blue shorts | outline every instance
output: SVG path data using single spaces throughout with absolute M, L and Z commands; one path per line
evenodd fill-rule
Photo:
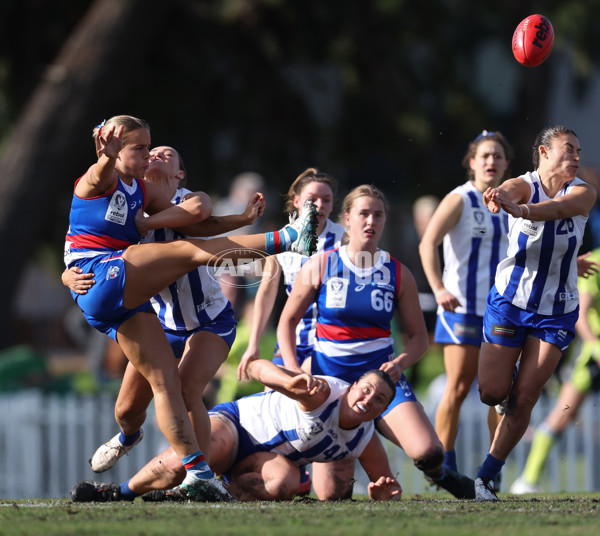
M 313 355 L 314 347 L 313 345 L 297 345 L 296 351 L 298 366 L 302 366 L 305 360 L 309 358 Z M 283 358 L 282 358 L 278 343 L 276 344 L 272 360 L 275 364 L 283 367 L 284 365 Z
M 208 415 L 212 416 L 216 415 L 229 420 L 236 428 L 238 435 L 238 450 L 234 461 L 232 467 L 237 463 L 248 456 L 257 452 L 265 452 L 266 450 L 253 442 L 248 433 L 240 424 L 239 407 L 236 401 L 219 403 L 208 411 Z M 231 466 L 225 474 L 231 469 Z
M 524 310 L 515 306 L 499 294 L 494 286 L 487 297 L 487 307 L 484 317 L 484 341 L 498 345 L 516 348 L 523 346 L 527 337 L 531 335 L 541 340 L 553 344 L 564 352 L 575 337 L 575 324 L 579 315 L 579 307 L 569 313 L 554 316 L 542 315 Z
M 443 311 L 438 314 L 435 330 L 434 341 L 440 344 L 462 344 L 473 345 L 479 347 L 481 344 L 483 336 L 482 328 L 483 324 L 483 317 L 472 314 L 455 313 L 448 311 Z
M 179 330 L 163 329 L 176 358 L 181 358 L 183 354 L 187 340 L 194 334 L 201 331 L 206 331 L 214 333 L 223 339 L 230 349 L 236 337 L 236 322 L 232 307 L 228 306 L 214 319 L 210 322 L 202 325 L 192 330 Z
M 155 313 L 149 301 L 134 309 L 128 309 L 123 306 L 123 291 L 126 277 L 124 263 L 122 256 L 125 250 L 121 250 L 112 253 L 78 261 L 76 265 L 83 270 L 83 273 L 94 273 L 95 284 L 90 288 L 86 294 L 80 295 L 71 291 L 73 298 L 83 312 L 86 319 L 91 326 L 117 341 L 116 334 L 117 330 L 121 324 L 139 312 Z
M 377 421 L 383 417 L 388 413 L 395 407 L 403 402 L 412 401 L 416 403 L 417 399 L 415 395 L 409 382 L 405 378 L 404 374 L 402 374 L 401 378 L 396 384 L 396 393 L 394 397 L 389 405 L 386 409 L 379 417 L 375 418 L 375 421 Z

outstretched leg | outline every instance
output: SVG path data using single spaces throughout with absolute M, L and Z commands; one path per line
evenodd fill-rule
M 128 247 L 123 254 L 125 264 L 126 278 L 123 296 L 123 306 L 129 309 L 138 307 L 183 275 L 202 265 L 218 265 L 223 262 L 236 261 L 240 259 L 252 259 L 261 260 L 264 256 L 291 250 L 310 255 L 316 251 L 317 238 L 316 233 L 318 222 L 314 205 L 307 202 L 302 214 L 297 220 L 280 231 L 263 234 L 224 237 L 207 240 L 193 239 L 184 239 L 171 242 L 159 242 L 138 244 Z

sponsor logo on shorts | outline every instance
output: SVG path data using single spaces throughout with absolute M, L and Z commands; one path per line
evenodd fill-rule
M 494 336 L 508 338 L 515 338 L 516 334 L 516 329 L 509 326 L 502 325 L 498 324 L 492 324 L 491 335 Z
M 106 280 L 113 279 L 117 277 L 119 273 L 120 269 L 118 266 L 111 266 L 108 271 L 107 273 Z
M 472 325 L 461 323 L 454 323 L 453 330 L 454 334 L 460 337 L 464 337 L 475 338 L 480 336 L 480 331 L 478 327 Z
M 568 331 L 566 330 L 559 330 L 558 332 L 558 336 L 559 338 L 564 340 L 567 336 L 568 335 Z

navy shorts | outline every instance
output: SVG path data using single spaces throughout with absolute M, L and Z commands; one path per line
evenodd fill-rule
M 552 344 L 565 351 L 575 336 L 575 324 L 579 315 L 579 306 L 572 312 L 560 315 L 542 315 L 524 310 L 512 304 L 498 293 L 494 286 L 487 297 L 487 307 L 484 317 L 484 341 L 491 343 L 514 348 L 522 347 L 525 343 L 525 339 L 530 335 Z
M 263 452 L 266 450 L 253 442 L 248 432 L 241 426 L 240 422 L 239 407 L 237 401 L 225 402 L 218 404 L 208 411 L 209 416 L 217 416 L 228 419 L 236 428 L 238 436 L 238 452 L 232 466 L 241 460 L 257 452 Z
M 192 330 L 179 330 L 163 329 L 176 358 L 181 358 L 183 354 L 187 340 L 194 334 L 201 331 L 206 331 L 214 333 L 223 339 L 230 349 L 236 337 L 236 321 L 234 317 L 233 309 L 229 306 L 222 311 L 213 321 L 202 325 Z
M 309 358 L 313 355 L 314 349 L 314 345 L 297 345 L 296 350 L 297 360 L 298 366 L 302 366 L 305 360 Z M 278 344 L 276 344 L 272 360 L 275 364 L 283 367 L 284 365 L 283 359 Z

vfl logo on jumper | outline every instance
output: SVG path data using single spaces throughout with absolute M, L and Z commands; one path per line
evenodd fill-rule
M 348 281 L 341 278 L 330 278 L 326 284 L 326 307 L 331 308 L 344 308 L 346 305 L 348 286 Z
M 111 266 L 108 271 L 106 276 L 106 280 L 114 279 L 118 276 L 120 269 L 118 266 Z
M 487 234 L 488 230 L 488 223 L 484 211 L 480 209 L 474 209 L 472 212 L 472 228 L 471 226 L 472 233 L 472 237 L 476 238 L 481 237 Z
M 299 437 L 302 442 L 307 442 L 316 436 L 323 432 L 323 425 L 320 421 L 312 424 L 310 428 L 299 428 L 297 431 Z
M 516 330 L 508 326 L 501 325 L 497 324 L 492 325 L 491 335 L 494 336 L 506 338 L 515 338 L 516 334 Z
M 112 197 L 105 216 L 105 220 L 121 225 L 125 224 L 127 218 L 128 210 L 126 198 L 124 194 L 117 190 Z

